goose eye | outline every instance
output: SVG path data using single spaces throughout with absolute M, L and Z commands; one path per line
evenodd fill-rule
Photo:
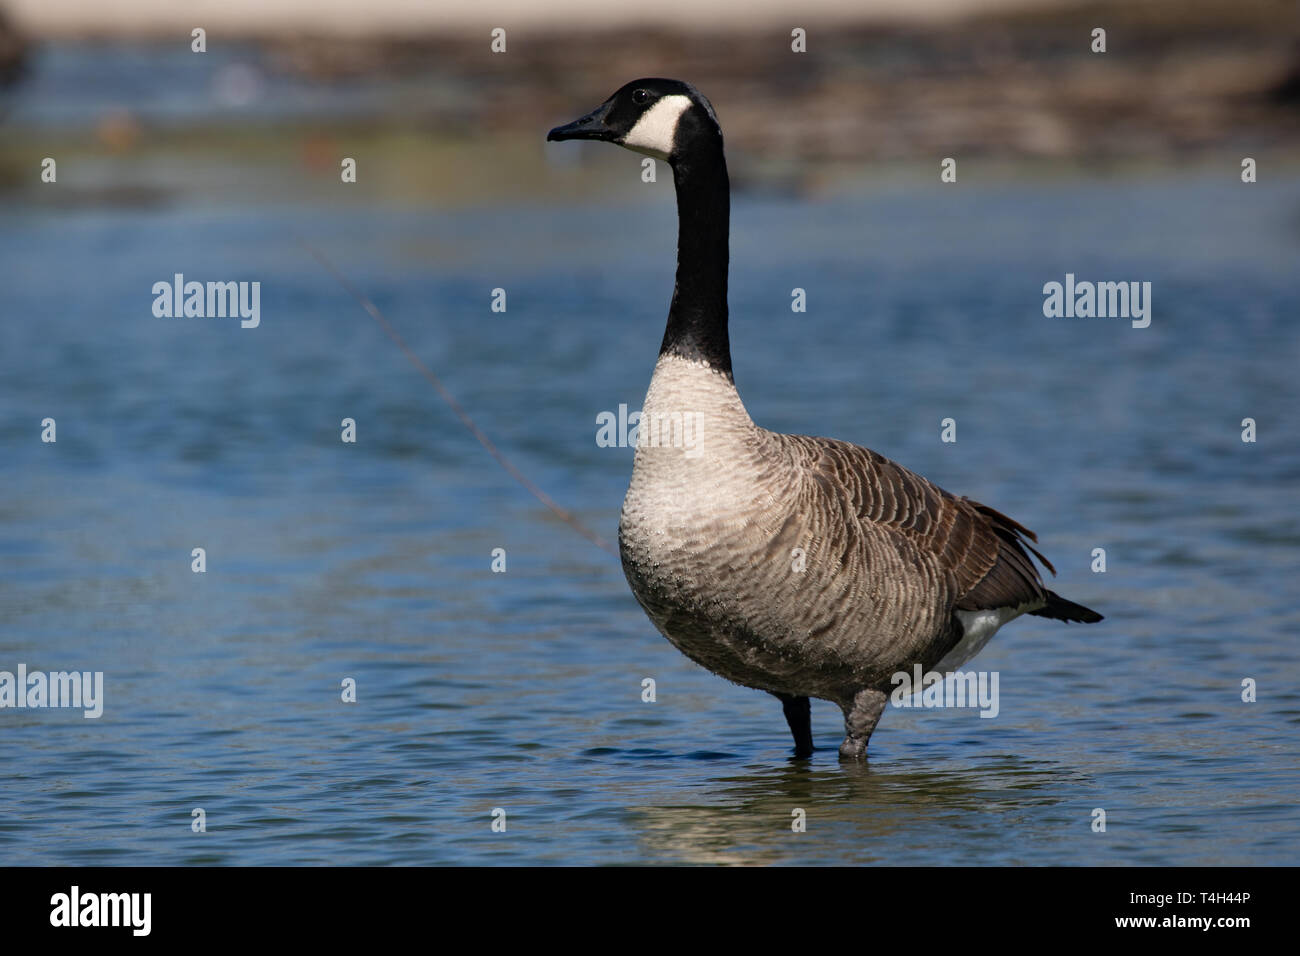
M 650 100 L 650 93 L 644 89 L 638 89 L 633 92 L 632 97 L 635 104 L 643 105 Z

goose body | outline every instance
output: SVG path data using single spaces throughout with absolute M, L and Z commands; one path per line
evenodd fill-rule
M 590 115 L 550 132 L 548 139 L 602 139 L 668 161 L 674 171 L 679 217 L 678 270 L 665 336 L 644 403 L 632 476 L 619 520 L 622 565 L 634 595 L 658 630 L 688 657 L 726 679 L 774 694 L 782 701 L 799 757 L 812 752 L 808 698 L 830 699 L 844 709 L 846 728 L 841 757 L 862 757 L 899 672 L 954 668 L 978 652 L 1002 625 L 1025 613 L 1071 621 L 1099 621 L 1101 616 L 1046 589 L 1032 559 L 1034 535 L 1012 519 L 974 501 L 953 496 L 924 478 L 863 447 L 832 439 L 775 433 L 755 425 L 743 405 L 732 376 L 727 323 L 729 193 L 721 132 L 712 108 L 699 92 L 681 81 L 645 78 L 626 85 Z

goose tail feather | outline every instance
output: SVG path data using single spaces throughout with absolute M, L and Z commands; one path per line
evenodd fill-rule
M 1102 615 L 1084 606 L 1066 599 L 1052 591 L 1045 589 L 1045 595 L 1047 602 L 1045 606 L 1029 613 L 1039 616 L 1067 622 L 1090 623 L 1100 622 L 1104 619 Z

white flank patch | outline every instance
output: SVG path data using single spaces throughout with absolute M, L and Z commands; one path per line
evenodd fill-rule
M 619 145 L 665 161 L 673 149 L 678 122 L 682 114 L 694 104 L 690 98 L 681 94 L 673 94 L 662 98 L 644 113 Z
M 955 613 L 963 628 L 964 636 L 960 641 L 933 669 L 942 673 L 956 669 L 975 656 L 991 639 L 1001 626 L 1024 613 L 1036 605 L 1026 604 L 1018 608 L 1006 608 L 972 611 L 957 610 Z

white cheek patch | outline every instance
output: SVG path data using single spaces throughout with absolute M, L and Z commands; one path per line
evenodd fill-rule
M 693 105 L 691 98 L 681 94 L 673 94 L 662 98 L 644 113 L 620 144 L 625 147 L 665 161 L 673 149 L 677 126 L 682 114 Z

